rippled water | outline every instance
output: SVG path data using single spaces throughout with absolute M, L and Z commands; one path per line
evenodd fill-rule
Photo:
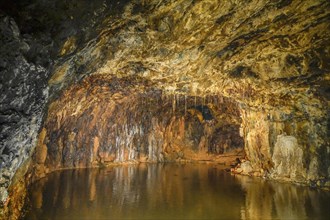
M 261 179 L 241 176 L 235 176 L 225 172 L 219 166 L 203 164 L 141 164 L 132 166 L 121 166 L 103 169 L 92 169 L 70 170 L 52 173 L 32 186 L 29 193 L 29 201 L 25 208 L 27 212 L 24 219 L 307 219 L 330 219 L 330 193 L 288 184 L 284 184 L 267 181 Z

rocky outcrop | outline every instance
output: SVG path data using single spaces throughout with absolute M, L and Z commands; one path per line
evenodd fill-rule
M 257 112 L 251 109 L 242 111 L 242 126 L 241 130 L 243 134 L 245 142 L 245 151 L 250 164 L 253 168 L 252 173 L 250 167 L 245 171 L 240 169 L 239 171 L 249 175 L 267 176 L 273 179 L 305 183 L 322 186 L 326 185 L 329 177 L 329 156 L 328 116 L 325 106 L 319 106 L 319 110 L 315 104 L 313 110 L 307 108 L 304 114 L 298 111 L 287 109 L 273 109 L 270 111 Z
M 277 137 L 277 141 L 275 145 L 273 154 L 272 159 L 274 166 L 273 176 L 276 177 L 288 178 L 290 180 L 297 180 L 306 178 L 306 175 L 304 175 L 303 160 L 303 151 L 298 145 L 297 139 L 292 136 L 280 135 Z

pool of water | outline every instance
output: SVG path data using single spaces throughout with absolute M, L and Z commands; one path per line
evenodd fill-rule
M 37 182 L 31 186 L 25 208 L 26 213 L 24 219 L 330 219 L 330 193 L 305 187 L 268 181 L 258 178 L 233 175 L 224 171 L 220 166 L 205 164 L 138 164 L 140 165 L 122 166 L 100 169 L 90 169 L 68 170 L 51 173 L 45 178 Z

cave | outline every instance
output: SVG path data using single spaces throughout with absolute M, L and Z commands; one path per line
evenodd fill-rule
M 139 219 L 217 219 L 328 218 L 327 207 L 330 203 L 330 9 L 329 1 L 268 0 L 234 1 L 202 0 L 70 0 L 22 0 L 14 1 L 4 0 L 0 4 L 0 219 L 78 219 L 84 215 L 90 218 Z M 133 211 L 124 201 L 139 202 L 139 209 Z

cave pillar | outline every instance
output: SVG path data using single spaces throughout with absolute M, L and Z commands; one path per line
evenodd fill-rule
M 267 118 L 267 113 L 263 112 L 258 112 L 250 110 L 246 110 L 242 109 L 241 112 L 242 121 L 240 134 L 244 139 L 244 149 L 246 154 L 246 158 L 249 164 L 243 166 L 247 166 L 245 171 L 242 172 L 248 171 L 249 172 L 253 170 L 255 175 L 262 175 L 271 168 L 272 163 L 271 158 L 271 144 L 269 139 L 270 137 L 270 124 Z

